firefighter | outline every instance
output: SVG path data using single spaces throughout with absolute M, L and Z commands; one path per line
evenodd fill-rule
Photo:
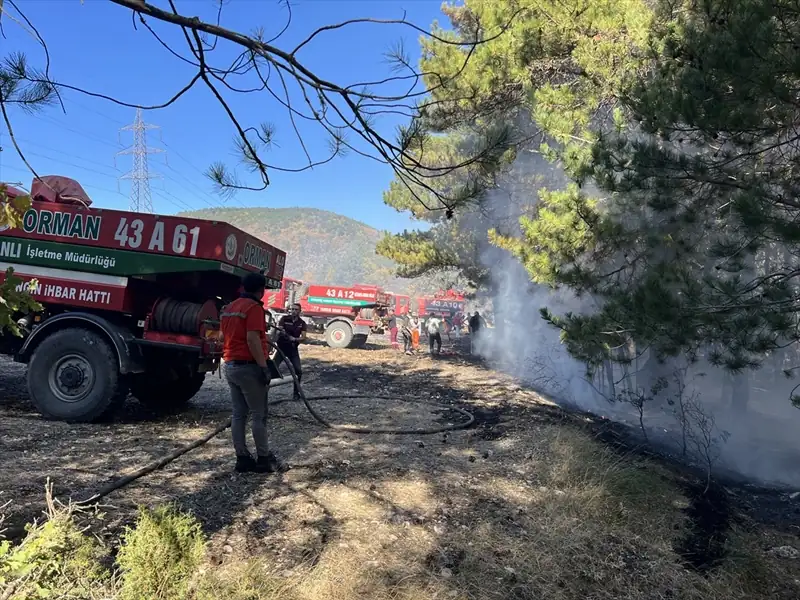
M 298 303 L 294 303 L 290 306 L 289 313 L 281 318 L 278 324 L 278 328 L 280 333 L 277 343 L 278 351 L 282 353 L 291 363 L 297 377 L 298 384 L 302 377 L 302 367 L 299 352 L 299 344 L 306 340 L 307 325 L 301 317 L 302 306 Z M 294 395 L 294 400 L 300 400 L 299 387 L 295 382 Z
M 453 328 L 455 335 L 456 339 L 460 339 L 464 320 L 464 315 L 459 311 L 454 315 L 452 320 L 453 324 Z
M 404 352 L 407 356 L 412 354 L 412 330 L 410 324 L 410 315 L 406 312 L 401 318 L 400 329 L 404 344 Z
M 408 321 L 408 326 L 411 332 L 412 340 L 412 347 L 414 352 L 418 351 L 419 346 L 420 334 L 421 336 L 422 325 L 417 313 L 412 311 L 410 317 Z
M 399 349 L 398 336 L 398 318 L 395 313 L 394 309 L 389 309 L 389 315 L 388 322 L 387 326 L 390 334 L 390 341 L 392 349 L 397 350 Z
M 269 450 L 267 430 L 267 408 L 270 373 L 267 363 L 268 352 L 265 319 L 262 298 L 265 292 L 266 280 L 261 273 L 249 273 L 242 278 L 243 291 L 239 298 L 224 307 L 220 313 L 221 329 L 224 341 L 223 354 L 225 376 L 231 390 L 232 406 L 232 417 L 231 426 L 233 446 L 236 453 L 236 471 L 266 473 L 286 471 L 287 467 Z M 246 428 L 248 417 L 252 417 L 251 429 L 256 451 L 256 459 L 252 457 L 247 447 Z

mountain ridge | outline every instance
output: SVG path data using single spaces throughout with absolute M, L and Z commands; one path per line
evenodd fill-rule
M 428 277 L 411 280 L 395 277 L 395 262 L 375 254 L 375 247 L 384 233 L 364 223 L 325 209 L 300 207 L 271 208 L 267 207 L 220 207 L 181 212 L 180 216 L 227 222 L 287 252 L 286 275 L 306 281 L 339 285 L 351 285 L 355 283 L 375 284 L 399 293 L 421 293 L 438 289 Z

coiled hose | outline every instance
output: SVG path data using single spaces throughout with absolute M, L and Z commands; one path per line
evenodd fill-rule
M 199 328 L 200 314 L 205 305 L 190 302 L 180 301 L 170 298 L 163 298 L 158 301 L 152 310 L 151 325 L 153 330 L 169 333 L 196 335 Z
M 326 428 L 360 434 L 428 435 L 467 428 L 473 424 L 475 419 L 471 413 L 458 407 L 444 405 L 426 400 L 410 399 L 394 396 L 356 395 L 348 394 L 312 396 L 306 396 L 294 369 L 290 361 L 271 340 L 266 340 L 269 346 L 287 367 L 297 391 L 306 408 L 315 420 Z M 451 410 L 468 417 L 463 422 L 428 428 L 374 428 L 363 426 L 342 425 L 329 423 L 309 402 L 318 401 L 338 399 L 360 399 L 363 398 L 398 401 L 433 406 L 443 410 Z M 231 417 L 201 438 L 179 448 L 132 472 L 113 481 L 86 499 L 74 502 L 75 505 L 84 506 L 94 504 L 107 495 L 158 469 L 162 468 L 183 455 L 205 444 L 231 426 Z M 268 405 L 273 405 L 285 402 L 285 400 L 272 400 Z

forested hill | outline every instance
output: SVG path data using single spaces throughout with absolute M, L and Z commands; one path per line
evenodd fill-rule
M 310 208 L 219 208 L 186 212 L 180 214 L 197 218 L 227 222 L 270 243 L 287 252 L 286 275 L 308 281 L 338 284 L 367 283 L 378 284 L 397 292 L 420 288 L 422 282 L 399 279 L 394 276 L 394 262 L 375 254 L 375 247 L 381 236 L 381 232 L 355 220 L 327 211 Z

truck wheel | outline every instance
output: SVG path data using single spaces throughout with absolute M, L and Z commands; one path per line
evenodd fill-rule
M 351 342 L 350 347 L 353 348 L 362 348 L 367 344 L 368 336 L 364 334 L 355 334 Z
M 198 392 L 204 383 L 205 373 L 199 373 L 193 372 L 188 369 L 170 369 L 165 371 L 136 374 L 132 377 L 130 387 L 132 395 L 140 402 L 152 410 L 164 413 L 175 412 L 185 408 L 188 403 Z
M 325 339 L 328 346 L 335 348 L 347 348 L 350 344 L 353 338 L 353 333 L 352 329 L 348 324 L 341 322 L 334 322 L 325 330 Z
M 44 339 L 35 350 L 28 366 L 28 388 L 33 403 L 45 418 L 75 423 L 96 421 L 112 413 L 124 402 L 127 392 L 123 379 L 119 373 L 119 365 L 116 353 L 103 337 L 92 331 L 80 328 L 68 328 L 56 332 Z

